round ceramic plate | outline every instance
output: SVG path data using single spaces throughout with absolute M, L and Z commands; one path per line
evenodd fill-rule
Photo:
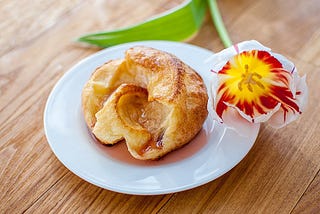
M 259 126 L 253 129 L 250 136 L 244 137 L 216 122 L 211 118 L 212 108 L 208 105 L 209 115 L 200 132 L 190 143 L 157 161 L 142 161 L 133 159 L 127 150 L 125 143 L 109 147 L 101 145 L 93 139 L 85 124 L 81 108 L 81 93 L 83 87 L 95 68 L 112 59 L 123 58 L 125 50 L 136 45 L 144 45 L 172 53 L 197 71 L 203 78 L 208 89 L 210 84 L 210 66 L 204 62 L 213 54 L 210 50 L 182 43 L 163 41 L 145 41 L 124 44 L 103 50 L 81 61 L 72 68 L 61 78 L 52 91 L 48 99 L 44 113 L 44 126 L 46 136 L 52 150 L 59 160 L 71 171 L 83 179 L 97 186 L 114 191 L 123 193 L 144 195 L 172 193 L 193 188 L 211 181 L 227 172 L 243 159 L 253 145 L 259 130 Z

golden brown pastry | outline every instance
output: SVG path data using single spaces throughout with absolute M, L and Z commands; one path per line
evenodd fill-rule
M 137 46 L 127 50 L 124 59 L 112 60 L 97 68 L 83 89 L 82 98 L 82 104 L 85 121 L 97 139 L 104 144 L 113 144 L 125 140 L 129 151 L 135 158 L 144 160 L 151 159 L 157 159 L 171 151 L 176 149 L 189 142 L 200 130 L 207 115 L 207 102 L 208 98 L 205 86 L 202 79 L 195 71 L 173 55 L 162 51 L 147 47 Z

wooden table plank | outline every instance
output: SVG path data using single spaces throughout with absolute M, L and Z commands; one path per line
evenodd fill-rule
M 305 213 L 318 213 L 320 209 L 320 171 L 318 171 L 317 175 L 310 185 L 307 190 L 297 204 L 292 213 L 298 213 L 296 214 Z
M 75 44 L 71 41 L 83 33 L 106 29 L 114 29 L 139 22 L 179 4 L 182 0 L 169 1 L 123 0 L 120 5 L 118 0 L 98 1 L 51 1 L 37 0 L 32 3 L 28 1 L 14 1 L 2 0 L 0 4 L 0 154 L 0 213 L 38 213 L 49 212 L 76 213 L 80 212 L 95 213 L 109 212 L 132 213 L 140 212 L 151 213 L 206 213 L 210 212 L 225 213 L 290 213 L 310 213 L 319 211 L 320 192 L 319 188 L 320 152 L 320 113 L 319 81 L 320 25 L 320 0 L 300 1 L 262 0 L 258 1 L 248 0 L 237 1 L 229 0 L 218 1 L 224 19 L 232 39 L 236 42 L 249 39 L 257 39 L 293 60 L 301 74 L 307 74 L 307 81 L 310 90 L 309 105 L 299 120 L 280 130 L 273 129 L 267 125 L 263 125 L 255 145 L 246 157 L 232 170 L 214 181 L 200 187 L 179 193 L 156 196 L 136 196 L 117 193 L 101 189 L 82 180 L 66 169 L 53 154 L 44 136 L 42 116 L 46 100 L 53 86 L 66 71 L 80 60 L 100 49 Z M 190 43 L 216 51 L 223 49 L 208 13 L 203 26 Z
M 27 213 L 44 212 L 50 211 L 54 213 L 58 212 L 67 213 L 81 213 L 85 212 L 90 213 L 129 213 L 148 213 L 159 210 L 162 206 L 165 203 L 170 199 L 170 195 L 148 196 L 136 196 L 117 193 L 99 188 L 84 181 L 71 173 L 68 173 L 47 192 L 32 205 L 27 211 Z M 51 202 L 56 200 L 56 204 Z
M 236 42 L 252 39 L 257 40 L 279 52 L 284 55 L 289 55 L 298 58 L 300 57 L 299 51 L 310 39 L 315 32 L 319 30 L 319 22 L 320 18 L 319 7 L 319 3 L 317 0 L 303 1 L 283 1 L 279 0 L 267 1 L 241 1 L 236 3 L 232 0 L 219 1 L 221 8 L 221 12 L 226 18 L 226 24 L 232 38 Z M 241 9 L 239 15 L 239 7 Z

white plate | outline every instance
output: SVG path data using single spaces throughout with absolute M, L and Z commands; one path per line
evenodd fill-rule
M 81 110 L 81 92 L 84 85 L 96 67 L 111 59 L 122 58 L 125 50 L 135 45 L 145 45 L 169 52 L 174 54 L 197 71 L 202 77 L 209 89 L 210 66 L 203 62 L 213 54 L 211 51 L 188 44 L 164 41 L 146 41 L 123 44 L 103 50 L 81 61 L 67 72 L 56 85 L 49 96 L 44 113 L 44 126 L 47 139 L 55 155 L 68 169 L 83 179 L 100 187 L 122 193 L 144 195 L 172 193 L 193 188 L 211 181 L 224 174 L 240 162 L 252 147 L 259 131 L 259 125 L 254 129 L 249 137 L 243 137 L 231 130 L 225 129 L 221 124 L 214 122 L 209 115 L 203 126 L 203 130 L 193 141 L 182 148 L 169 154 L 160 160 L 146 162 L 132 159 L 126 149 L 125 144 L 109 147 L 101 146 L 93 140 L 85 125 Z M 210 105 L 207 110 L 212 111 Z

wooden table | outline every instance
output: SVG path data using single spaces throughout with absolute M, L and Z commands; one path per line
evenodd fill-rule
M 85 47 L 72 41 L 81 34 L 105 29 L 113 29 L 137 23 L 179 4 L 182 0 L 167 0 L 155 1 L 141 0 L 69 1 L 61 0 L 53 1 L 41 0 L 27 1 L 1 0 L 0 6 L 0 213 L 83 213 L 113 212 L 118 213 L 214 213 L 320 213 L 320 83 L 320 0 L 301 1 L 297 0 L 256 0 L 219 0 L 218 4 L 233 42 L 255 39 L 281 53 L 294 61 L 301 75 L 306 74 L 310 92 L 308 107 L 299 119 L 282 129 L 276 130 L 266 125 L 262 125 L 258 138 L 248 155 L 233 169 L 219 178 L 202 186 L 189 190 L 172 194 L 152 196 L 136 196 L 117 193 L 97 187 L 79 178 L 61 164 L 50 149 L 44 133 L 43 122 L 43 112 L 47 98 L 54 85 L 65 72 L 80 60 L 100 49 L 92 47 Z M 214 51 L 223 49 L 208 13 L 200 32 L 188 42 Z

